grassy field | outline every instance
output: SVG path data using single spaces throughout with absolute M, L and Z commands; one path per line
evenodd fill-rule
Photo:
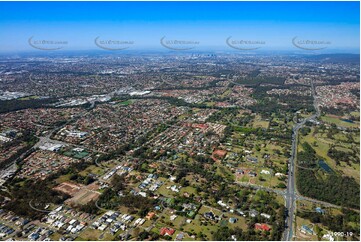
M 360 182 L 360 166 L 361 165 L 352 163 L 352 165 L 351 167 L 346 164 L 347 163 L 341 162 L 342 169 L 343 173 L 347 176 L 351 176 L 351 177 L 355 178 L 355 179 L 359 184 Z
M 56 232 L 50 236 L 50 239 L 53 241 L 59 241 L 62 236 L 62 235 Z
M 222 165 L 223 164 L 217 164 L 217 167 L 216 174 L 221 176 L 224 177 L 231 177 L 229 178 L 234 179 L 234 176 L 232 172 L 227 167 Z
M 65 174 L 67 175 L 63 175 L 58 178 L 54 181 L 57 181 L 55 182 L 59 184 L 65 182 L 65 181 L 69 181 L 70 179 L 70 174 Z
M 105 174 L 104 169 L 95 165 L 90 165 L 89 167 L 79 173 L 80 175 L 85 176 L 89 174 L 95 174 L 101 176 Z
M 298 241 L 317 241 L 317 235 L 314 235 L 304 234 L 300 232 L 301 226 L 304 225 L 310 226 L 312 229 L 312 223 L 308 220 L 301 218 L 297 216 L 296 217 L 296 222 L 297 228 L 294 232 L 296 236 L 295 240 Z
M 97 230 L 89 228 L 88 228 L 84 230 L 79 234 L 79 236 L 76 240 L 76 241 L 80 241 L 89 240 L 97 241 L 99 237 L 104 231 Z M 87 239 L 82 239 L 85 238 Z
M 338 166 L 336 166 L 336 162 L 331 158 L 327 154 L 329 149 L 332 144 L 335 144 L 337 149 L 345 151 L 349 151 L 351 150 L 347 147 L 351 147 L 351 144 L 347 142 L 341 142 L 345 139 L 343 133 L 335 135 L 336 140 L 329 139 L 325 134 L 317 133 L 319 134 L 314 135 L 314 128 L 312 128 L 311 132 L 306 136 L 299 135 L 300 143 L 301 144 L 304 142 L 308 142 L 313 148 L 318 156 L 322 158 L 333 170 L 341 172 L 345 175 L 350 176 L 360 183 L 360 165 L 358 164 L 351 163 L 351 166 L 349 166 L 343 162 Z M 302 151 L 301 145 L 298 146 L 298 151 Z
M 17 100 L 30 100 L 39 99 L 39 96 L 38 96 L 32 95 L 34 96 L 29 96 L 20 98 Z
M 118 105 L 122 105 L 127 106 L 133 103 L 133 100 L 130 99 L 128 100 L 117 103 Z
M 200 234 L 201 233 L 204 235 L 206 240 L 212 240 L 213 236 L 213 232 L 214 233 L 218 230 L 219 226 L 227 226 L 231 228 L 240 228 L 244 230 L 247 230 L 247 226 L 245 218 L 231 213 L 224 213 L 225 217 L 221 221 L 217 223 L 206 219 L 202 216 L 206 212 L 212 211 L 215 215 L 220 216 L 222 212 L 217 209 L 213 208 L 214 209 L 204 206 L 202 206 L 199 211 L 194 220 L 193 219 L 191 223 L 185 223 L 183 227 L 184 232 Z M 233 224 L 228 222 L 229 217 L 233 217 L 238 219 L 238 221 L 237 222 Z
M 176 183 L 171 182 L 167 179 L 163 178 L 160 178 L 158 179 L 165 183 L 156 191 L 156 193 L 166 197 L 174 197 L 177 193 L 172 191 L 172 190 L 166 188 L 173 185 Z
M 204 102 L 205 105 L 209 107 L 213 107 L 215 104 L 215 102 Z
M 197 195 L 196 189 L 192 187 L 188 186 L 180 189 L 180 194 L 182 194 L 186 192 L 190 195 L 192 194 Z
M 307 142 L 315 149 L 316 153 L 320 156 L 328 161 L 331 161 L 331 158 L 328 157 L 327 154 L 330 144 L 326 143 L 327 142 L 322 142 L 322 139 L 318 139 L 314 136 L 311 134 L 314 132 L 312 132 L 306 136 L 303 137 L 299 136 L 300 140 L 300 143 Z
M 253 122 L 253 126 L 254 128 L 258 128 L 258 127 L 267 129 L 269 126 L 269 121 L 264 120 L 259 116 L 257 115 L 254 120 Z
M 311 202 L 309 201 L 303 200 L 301 201 L 297 201 L 297 210 L 300 211 L 315 211 L 316 206 L 317 207 L 321 207 L 326 213 L 326 214 L 339 215 L 343 213 L 337 208 L 327 207 L 323 207 L 322 205 Z
M 360 112 L 356 111 L 352 111 L 350 114 L 354 116 L 360 116 Z
M 226 98 L 227 97 L 232 93 L 232 89 L 227 89 L 224 93 L 220 95 L 220 98 Z
M 326 208 L 318 204 L 317 204 L 307 201 L 301 200 L 303 201 L 297 201 L 297 211 L 305 211 L 303 212 L 315 211 L 315 207 L 320 207 L 324 210 L 326 214 L 330 214 L 334 216 L 341 215 L 342 213 L 340 209 L 338 208 L 334 208 L 328 207 Z M 310 220 L 302 218 L 297 216 L 296 219 L 297 231 L 296 236 L 297 234 L 296 240 L 302 240 L 300 241 L 309 240 L 317 240 L 317 236 L 316 234 L 312 235 L 307 234 L 307 235 L 304 234 L 299 231 L 302 225 L 312 225 L 308 227 L 312 227 L 313 225 Z M 320 223 L 317 224 L 314 224 L 319 227 L 321 232 L 321 236 L 328 233 L 329 229 Z M 341 241 L 344 239 L 340 238 L 335 238 L 336 241 Z
M 332 124 L 333 123 L 337 125 L 338 126 L 348 127 L 352 127 L 355 128 L 360 127 L 360 124 L 357 122 L 352 123 L 344 121 L 339 118 L 332 116 L 326 115 L 321 117 L 322 121 Z
M 82 152 L 75 152 L 71 151 L 67 151 L 63 153 L 63 155 L 74 158 L 81 159 L 87 156 L 89 153 L 84 151 Z
M 198 234 L 198 233 L 202 232 L 207 240 L 212 240 L 213 236 L 212 234 L 216 232 L 217 231 L 219 226 L 216 224 L 212 224 L 211 222 L 207 222 L 207 223 L 206 227 L 205 224 L 201 222 L 204 219 L 200 216 L 202 215 L 196 215 L 195 219 L 190 223 L 188 225 L 188 223 L 183 226 L 184 231 L 190 233 L 194 233 Z
M 249 169 L 257 173 L 257 177 L 253 178 L 250 177 L 246 174 L 236 177 L 236 180 L 242 182 L 251 182 L 251 183 L 268 187 L 275 187 L 282 182 L 276 177 L 274 175 L 276 172 L 284 170 L 287 163 L 287 157 L 283 153 L 283 147 L 271 141 L 265 141 L 255 140 L 252 144 L 258 145 L 259 149 L 258 151 L 255 147 L 249 150 L 253 152 L 250 156 L 258 159 L 258 163 L 253 163 L 247 160 L 244 162 L 242 162 L 238 168 L 243 169 Z M 272 168 L 266 166 L 266 160 L 263 156 L 265 153 L 270 155 L 269 161 L 273 162 L 272 163 Z M 266 170 L 271 172 L 271 174 L 260 174 L 261 170 Z M 277 153 L 277 149 L 281 153 L 279 154 Z M 259 180 L 261 176 L 264 179 Z

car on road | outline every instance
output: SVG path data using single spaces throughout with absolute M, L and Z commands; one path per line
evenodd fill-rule
M 285 209 L 284 216 L 287 218 L 289 216 L 289 212 L 288 209 Z M 287 220 L 287 219 L 286 218 L 286 220 Z

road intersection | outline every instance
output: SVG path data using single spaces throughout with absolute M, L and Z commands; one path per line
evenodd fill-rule
M 296 203 L 297 195 L 298 195 L 296 186 L 295 185 L 295 171 L 297 155 L 298 132 L 303 126 L 306 122 L 314 119 L 320 116 L 320 111 L 317 102 L 315 89 L 313 81 L 311 79 L 311 91 L 313 98 L 313 103 L 316 113 L 309 117 L 305 118 L 299 123 L 298 123 L 293 127 L 292 140 L 291 157 L 289 161 L 288 181 L 287 186 L 287 192 L 285 197 L 286 203 L 287 214 L 286 221 L 286 226 L 283 237 L 284 241 L 291 241 L 293 237 L 293 222 L 295 218 Z

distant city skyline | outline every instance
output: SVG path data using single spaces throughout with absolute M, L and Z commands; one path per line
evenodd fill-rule
M 168 50 L 247 51 L 259 52 L 266 51 L 291 51 L 320 53 L 333 52 L 359 53 L 360 32 L 359 27 L 359 2 L 0 2 L 0 52 L 14 52 L 46 50 L 112 50 Z M 44 40 L 61 43 L 44 44 Z

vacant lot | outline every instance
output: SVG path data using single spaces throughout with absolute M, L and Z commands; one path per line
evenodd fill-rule
M 67 194 L 71 196 L 73 196 L 77 193 L 79 192 L 82 187 L 82 185 L 78 184 L 76 184 L 68 182 L 63 182 L 54 188 L 54 190 L 59 191 L 63 193 Z
M 83 205 L 89 203 L 89 202 L 97 200 L 100 194 L 99 192 L 95 192 L 90 190 L 84 189 L 75 194 L 75 195 L 73 198 L 66 200 L 66 203 L 72 205 Z

